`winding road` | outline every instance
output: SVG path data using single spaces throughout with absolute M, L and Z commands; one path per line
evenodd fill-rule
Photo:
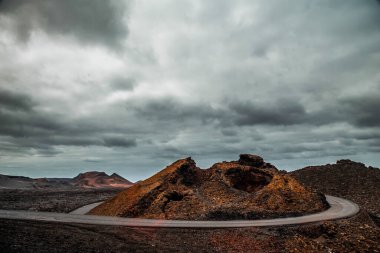
M 218 221 L 196 221 L 174 220 L 143 219 L 137 218 L 127 218 L 103 216 L 83 215 L 100 203 L 95 203 L 80 208 L 68 214 L 61 213 L 43 212 L 20 211 L 14 210 L 0 210 L 0 218 L 5 219 L 45 221 L 68 223 L 93 224 L 98 225 L 112 225 L 134 227 L 150 227 L 185 228 L 226 228 L 249 227 L 277 226 L 284 225 L 302 224 L 316 222 L 339 219 L 346 218 L 353 216 L 359 212 L 359 206 L 348 200 L 332 196 L 325 196 L 331 207 L 325 211 L 309 215 L 296 217 L 256 220 L 240 220 Z

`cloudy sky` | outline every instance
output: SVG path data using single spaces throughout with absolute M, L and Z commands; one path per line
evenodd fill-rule
M 73 176 L 82 171 L 97 170 L 119 173 L 131 180 L 139 180 L 151 175 L 173 161 L 183 157 L 192 156 L 200 167 L 207 167 L 217 161 L 235 160 L 239 153 L 257 153 L 281 169 L 292 170 L 308 165 L 331 163 L 341 158 L 349 158 L 379 167 L 380 163 L 380 3 L 375 0 L 261 0 L 209 0 L 145 0 L 131 1 L 111 0 L 0 0 L 0 174 L 56 177 Z

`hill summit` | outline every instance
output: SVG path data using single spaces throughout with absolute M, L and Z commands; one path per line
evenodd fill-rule
M 132 186 L 90 211 L 89 214 L 128 217 L 167 219 L 196 220 L 256 219 L 293 216 L 325 210 L 328 206 L 323 195 L 308 189 L 287 173 L 279 171 L 272 165 L 264 161 L 259 155 L 242 154 L 238 161 L 216 163 L 210 169 L 200 169 L 190 157 L 175 162 L 153 176 Z

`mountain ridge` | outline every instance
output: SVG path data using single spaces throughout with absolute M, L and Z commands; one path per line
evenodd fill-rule
M 22 176 L 4 175 L 0 174 L 0 189 L 47 189 L 56 188 L 60 189 L 79 188 L 123 188 L 130 187 L 133 183 L 117 174 L 113 173 L 111 176 L 104 172 L 94 171 L 89 171 L 87 172 L 79 173 L 78 175 L 72 178 L 33 178 Z

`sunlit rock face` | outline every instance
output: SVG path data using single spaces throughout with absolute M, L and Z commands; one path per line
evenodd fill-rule
M 150 178 L 140 182 L 122 192 L 112 199 L 90 211 L 90 214 L 129 217 L 164 219 L 203 220 L 252 219 L 281 217 L 301 215 L 321 211 L 329 207 L 323 195 L 315 192 L 307 188 L 285 172 L 280 172 L 272 165 L 264 161 L 261 157 L 256 155 L 242 154 L 238 161 L 216 163 L 210 169 L 199 169 L 191 158 L 182 159 L 175 162 Z

